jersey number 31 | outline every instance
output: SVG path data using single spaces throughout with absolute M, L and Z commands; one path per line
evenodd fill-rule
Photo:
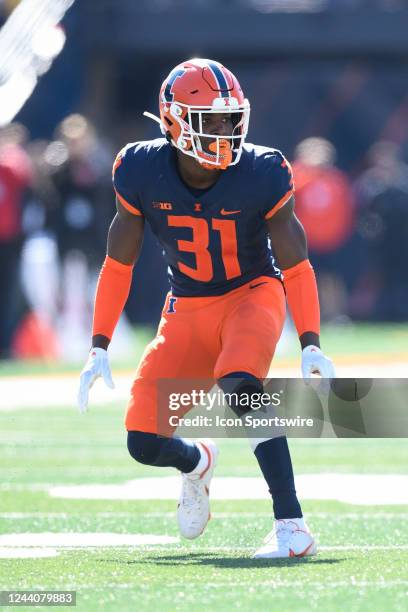
M 213 276 L 213 265 L 210 251 L 209 250 L 210 233 L 209 224 L 205 219 L 188 216 L 180 216 L 168 215 L 168 225 L 172 227 L 183 227 L 192 229 L 192 240 L 177 240 L 178 250 L 194 254 L 196 259 L 196 268 L 188 266 L 182 262 L 178 262 L 179 270 L 183 273 L 197 281 L 208 282 L 212 280 Z M 220 233 L 221 254 L 226 276 L 228 280 L 241 275 L 241 271 L 237 255 L 237 247 L 236 224 L 234 220 L 230 220 L 211 218 L 211 229 Z

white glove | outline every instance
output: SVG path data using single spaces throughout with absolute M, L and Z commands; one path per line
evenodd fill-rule
M 302 350 L 302 362 L 301 367 L 302 371 L 302 375 L 307 384 L 310 382 L 311 374 L 318 374 L 325 379 L 330 379 L 335 378 L 335 370 L 332 361 L 324 355 L 320 348 L 313 345 L 309 345 Z
M 106 350 L 101 348 L 92 348 L 89 354 L 88 359 L 80 375 L 80 385 L 78 395 L 78 403 L 79 409 L 82 414 L 86 412 L 88 405 L 88 399 L 89 391 L 98 377 L 102 377 L 105 383 L 109 388 L 113 389 L 114 385 L 108 359 L 108 354 Z

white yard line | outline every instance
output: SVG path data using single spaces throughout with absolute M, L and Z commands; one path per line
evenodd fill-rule
M 0 379 L 1 392 L 0 397 L 0 411 L 12 411 L 22 409 L 32 409 L 70 407 L 76 410 L 79 379 L 79 370 L 77 374 L 34 376 L 5 376 Z M 338 377 L 355 378 L 406 378 L 408 374 L 408 366 L 406 361 L 386 361 L 379 363 L 377 359 L 371 362 L 369 355 L 364 363 L 337 364 L 336 371 Z M 97 380 L 90 394 L 90 407 L 116 402 L 122 403 L 124 407 L 129 399 L 134 373 L 113 372 L 115 390 L 108 389 L 101 380 Z M 300 358 L 299 365 L 295 367 L 281 367 L 278 363 L 272 365 L 271 376 L 277 378 L 285 378 L 300 377 Z
M 79 384 L 79 372 L 78 375 L 44 376 L 19 376 L 1 377 L 0 382 L 1 391 L 0 398 L 0 411 L 12 411 L 22 409 L 33 409 L 71 407 L 75 411 L 77 407 L 77 396 Z M 120 374 L 115 376 L 115 389 L 111 390 L 105 386 L 101 380 L 96 381 L 91 392 L 90 406 L 97 406 L 115 402 L 126 402 L 129 397 L 132 381 L 132 376 L 128 374 Z
M 12 533 L 0 535 L 0 547 L 39 547 L 43 548 L 50 547 L 55 548 L 62 547 L 73 548 L 102 547 L 137 547 L 149 545 L 162 545 L 175 544 L 179 542 L 179 537 L 162 535 L 142 534 L 128 534 L 97 532 L 80 532 L 76 533 L 68 532 L 49 532 L 39 533 Z
M 41 548 L 24 548 L 2 547 L 0 545 L 0 559 L 27 558 L 36 558 L 55 557 L 60 553 L 57 550 L 48 548 L 47 549 Z
M 399 474 L 323 474 L 299 474 L 296 479 L 296 488 L 301 499 L 326 500 L 332 499 L 345 503 L 361 505 L 408 505 L 408 476 Z M 179 477 L 143 478 L 126 482 L 121 484 L 88 485 L 64 485 L 50 487 L 49 492 L 51 497 L 75 499 L 142 500 L 174 499 L 178 496 L 180 486 Z M 215 500 L 225 500 L 268 499 L 267 485 L 261 477 L 220 477 L 213 480 L 211 486 L 211 497 Z
M 0 559 L 25 558 L 35 558 L 54 557 L 58 555 L 60 549 L 77 549 L 81 550 L 91 548 L 124 547 L 128 548 L 175 544 L 179 542 L 179 537 L 144 534 L 91 533 L 73 533 L 69 532 L 57 533 L 49 532 L 45 533 L 12 533 L 0 535 Z
M 324 500 L 332 499 L 345 503 L 360 505 L 408 505 L 408 476 L 401 474 L 325 474 L 301 474 L 296 477 L 297 490 L 301 499 Z M 142 478 L 116 484 L 55 485 L 55 483 L 27 484 L 0 483 L 0 491 L 34 491 L 47 492 L 53 497 L 72 499 L 146 500 L 173 500 L 177 499 L 180 486 L 179 477 L 164 477 Z M 269 496 L 263 478 L 215 477 L 212 483 L 211 498 L 221 500 L 267 500 Z

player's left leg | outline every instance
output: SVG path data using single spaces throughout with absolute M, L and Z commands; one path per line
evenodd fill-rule
M 248 402 L 240 402 L 239 396 L 263 393 L 262 381 L 267 375 L 274 352 L 283 327 L 285 312 L 285 299 L 282 285 L 275 279 L 266 279 L 266 283 L 257 285 L 258 281 L 244 286 L 231 304 L 231 311 L 222 333 L 223 349 L 216 364 L 215 373 L 219 385 L 224 391 L 235 394 L 236 402 L 231 408 L 242 416 L 245 411 L 241 406 L 247 406 Z M 255 553 L 255 557 L 262 558 L 301 556 L 314 554 L 316 550 L 314 541 L 304 521 L 301 508 L 296 493 L 291 459 L 286 437 L 278 434 L 269 439 L 251 439 L 251 445 L 272 497 L 275 525 L 264 546 Z
M 207 382 L 210 389 L 214 364 L 218 354 L 217 335 L 208 333 L 209 321 L 213 323 L 217 313 L 213 310 L 217 300 L 208 298 L 177 298 L 176 303 L 170 301 L 170 294 L 164 306 L 161 320 L 156 337 L 147 347 L 139 365 L 131 392 L 126 418 L 126 427 L 128 431 L 128 448 L 131 455 L 138 462 L 156 467 L 174 467 L 182 473 L 182 487 L 177 515 L 181 535 L 191 539 L 197 537 L 204 531 L 209 519 L 209 488 L 217 457 L 218 451 L 214 443 L 208 440 L 199 440 L 194 443 L 186 439 L 173 437 L 175 426 L 171 420 L 175 413 L 170 411 L 170 395 L 190 394 L 196 380 Z M 182 417 L 192 406 L 184 406 L 177 411 L 177 417 Z

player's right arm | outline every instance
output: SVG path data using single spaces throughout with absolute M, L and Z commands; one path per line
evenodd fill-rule
M 81 373 L 78 400 L 80 411 L 85 412 L 87 408 L 89 391 L 96 379 L 101 376 L 108 387 L 114 387 L 108 359 L 107 349 L 110 343 L 113 333 L 127 300 L 131 284 L 133 267 L 137 260 L 142 246 L 144 226 L 144 216 L 128 211 L 120 202 L 118 197 L 116 201 L 117 212 L 109 229 L 107 245 L 107 254 L 100 273 L 95 298 L 92 338 L 92 347 L 87 361 Z
M 116 203 L 117 212 L 113 220 L 108 233 L 107 248 L 107 255 L 99 278 L 95 300 L 92 342 L 92 347 L 101 348 L 107 350 L 115 327 L 126 302 L 130 288 L 133 267 L 137 260 L 142 246 L 144 226 L 144 216 L 135 215 L 124 208 L 117 198 Z

